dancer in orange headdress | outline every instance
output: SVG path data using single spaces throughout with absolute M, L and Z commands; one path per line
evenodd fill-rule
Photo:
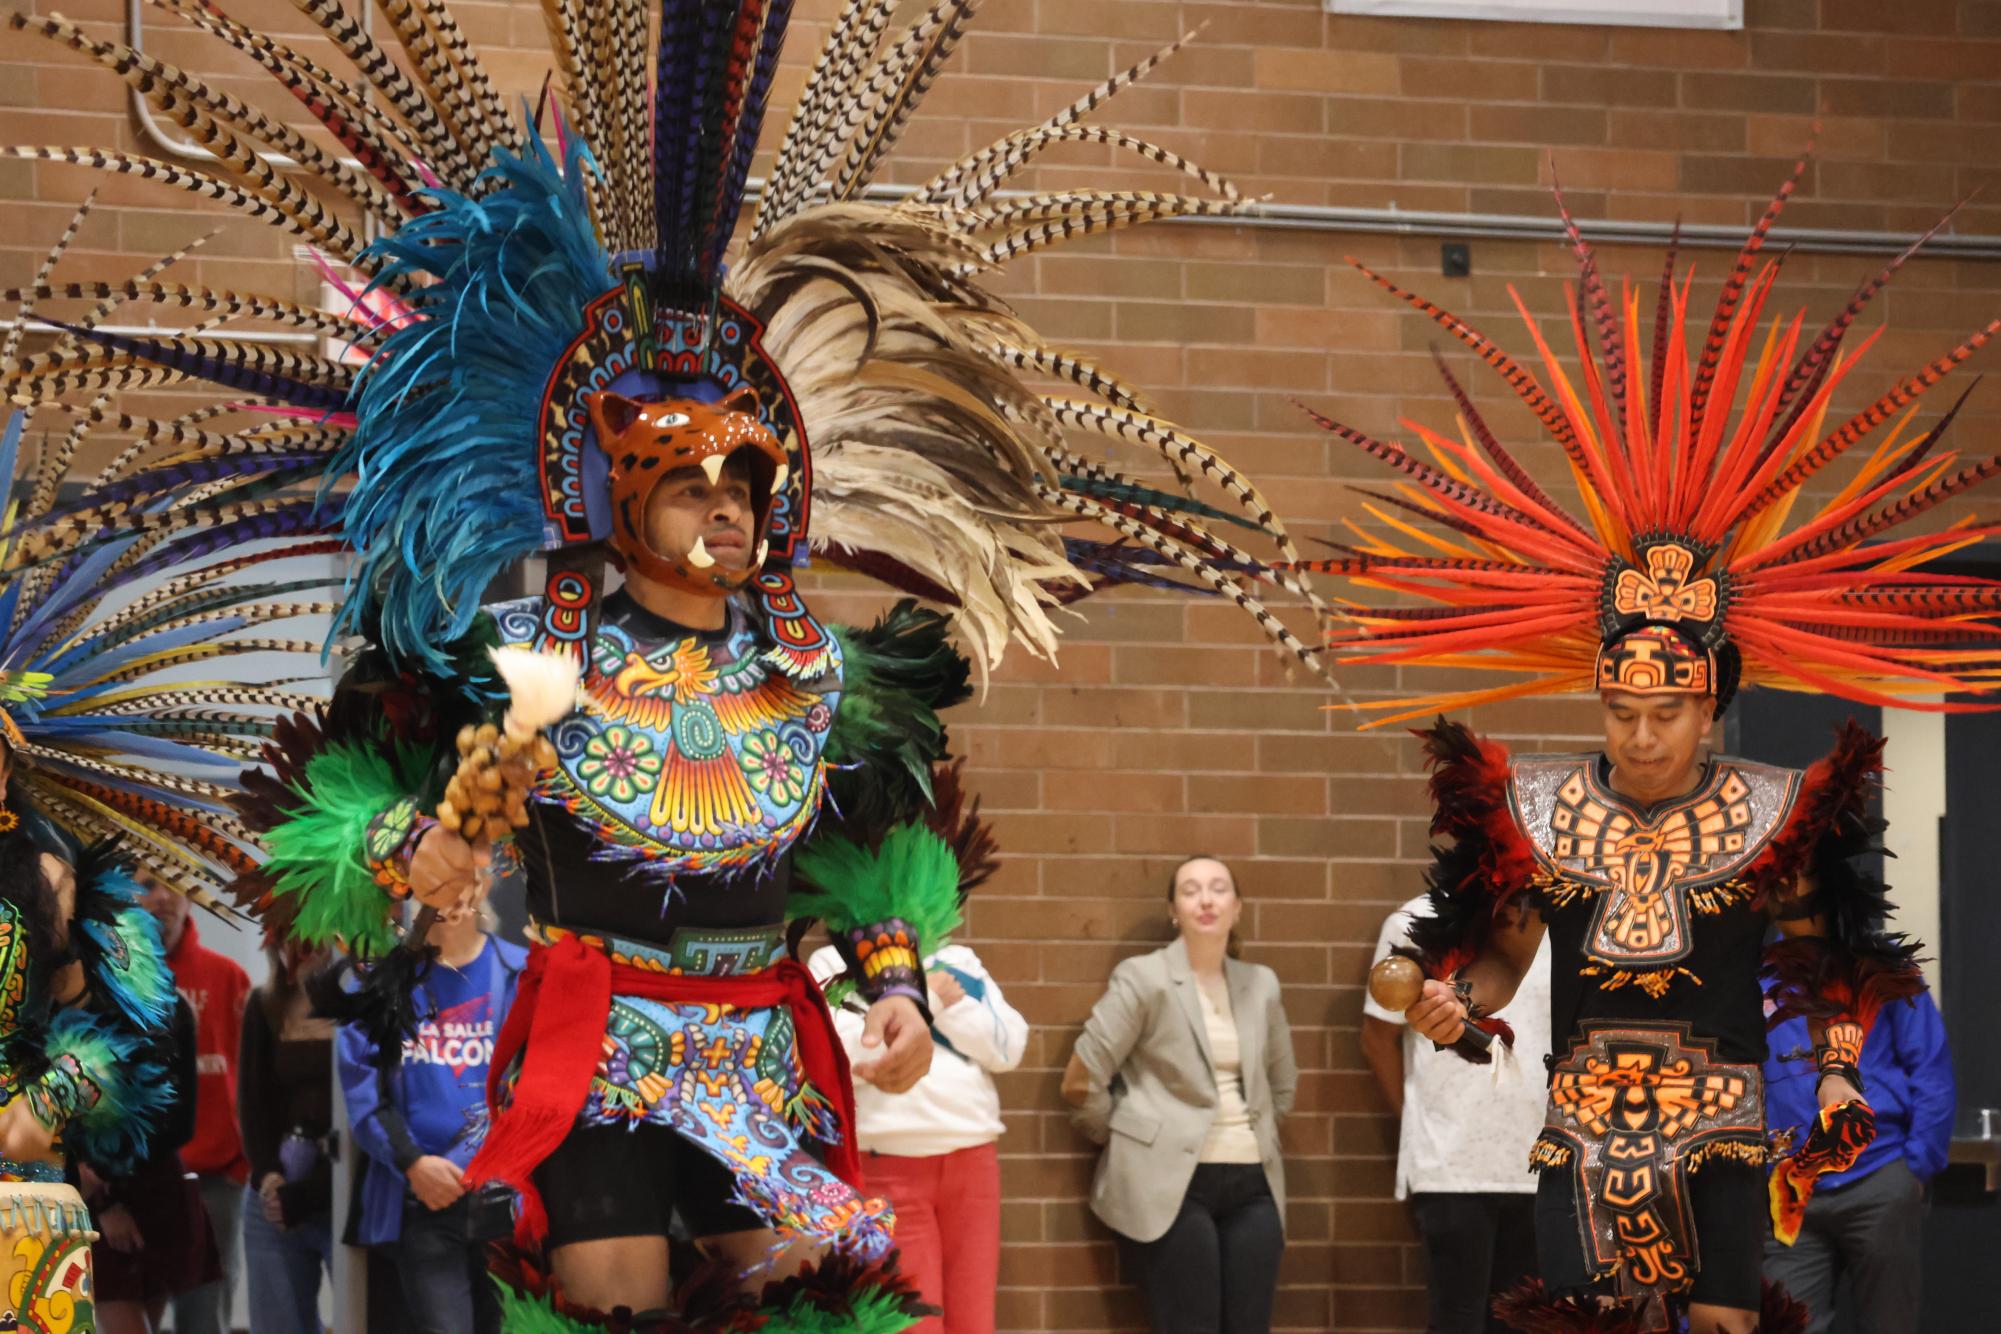
M 1546 931 L 1553 942 L 1553 1064 L 1547 1126 L 1537 1143 L 1539 1248 L 1546 1290 L 1505 1304 L 1524 1329 L 1667 1329 L 1685 1305 L 1695 1331 L 1749 1331 L 1757 1325 L 1766 1145 L 1759 1068 L 1766 1047 L 1759 972 L 1776 976 L 1777 1019 L 1807 1015 L 1818 1047 L 1820 1118 L 1805 1143 L 1770 1172 L 1768 1210 L 1782 1239 L 1795 1232 L 1815 1175 L 1850 1163 L 1874 1132 L 1856 1054 L 1878 1008 L 1921 989 L 1912 942 L 1884 933 L 1885 889 L 1851 863 L 1881 832 L 1867 812 L 1882 743 L 1850 725 L 1829 757 L 1804 773 L 1703 752 L 1704 736 L 1741 684 L 1830 693 L 1879 705 L 1939 709 L 1993 707 L 2001 585 L 1919 568 L 1996 530 L 1966 519 L 1924 536 L 1886 535 L 2001 470 L 2001 457 L 1967 464 L 1939 446 L 1950 417 L 1920 431 L 1906 411 L 1846 483 L 1810 513 L 1802 490 L 2001 329 L 1996 322 L 1831 430 L 1826 419 L 1837 390 L 1866 347 L 1843 350 L 1855 318 L 1908 254 L 1866 285 L 1822 333 L 1804 338 L 1799 318 L 1762 322 L 1780 265 L 1759 258 L 1797 171 L 1744 245 L 1698 348 L 1685 339 L 1691 284 L 1668 258 L 1645 351 L 1636 293 L 1608 291 L 1591 250 L 1565 214 L 1582 272 L 1581 293 L 1568 291 L 1577 371 L 1565 372 L 1529 318 L 1542 366 L 1531 371 L 1457 317 L 1370 275 L 1446 329 L 1501 375 L 1563 451 L 1585 515 L 1575 518 L 1498 438 L 1448 371 L 1462 427 L 1456 441 L 1411 423 L 1431 459 L 1321 417 L 1324 427 L 1398 469 L 1410 480 L 1367 508 L 1388 529 L 1309 567 L 1423 602 L 1357 605 L 1331 644 L 1344 661 L 1438 665 L 1507 673 L 1506 683 L 1384 704 L 1394 721 L 1488 701 L 1595 689 L 1603 706 L 1604 753 L 1520 758 L 1444 719 L 1425 734 L 1442 848 L 1431 876 L 1434 915 L 1413 927 L 1412 949 L 1431 975 L 1407 1016 L 1417 1031 L 1485 1060 L 1504 1006 Z M 1393 510 L 1429 519 L 1448 533 L 1430 533 Z

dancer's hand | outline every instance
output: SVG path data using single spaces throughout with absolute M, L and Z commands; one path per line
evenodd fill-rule
M 1427 978 L 1418 1001 L 1405 1011 L 1405 1020 L 1415 1032 L 1437 1044 L 1448 1045 L 1456 1041 L 1466 1029 L 1467 1009 L 1451 982 Z
M 489 842 L 471 843 L 457 833 L 441 825 L 431 827 L 422 836 L 410 858 L 409 877 L 412 894 L 424 905 L 444 912 L 465 903 L 476 903 L 485 890 L 492 851 Z
M 877 1000 L 868 1008 L 861 1044 L 866 1049 L 881 1049 L 881 1056 L 853 1067 L 852 1074 L 888 1093 L 900 1093 L 915 1085 L 929 1071 L 933 1045 L 930 1032 L 916 1003 L 907 996 L 896 995 Z
M 449 1207 L 465 1194 L 462 1169 L 450 1160 L 436 1155 L 424 1155 L 413 1162 L 406 1174 L 414 1194 L 427 1209 L 437 1211 Z

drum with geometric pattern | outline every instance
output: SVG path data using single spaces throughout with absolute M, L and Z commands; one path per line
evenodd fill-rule
M 74 1188 L 64 1183 L 0 1182 L 0 1332 L 28 1334 L 88 1334 L 95 1329 L 90 1247 L 98 1238 L 83 1200 Z

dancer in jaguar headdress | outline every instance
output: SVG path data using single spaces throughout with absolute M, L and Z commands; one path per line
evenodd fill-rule
M 1862 350 L 1843 350 L 1850 327 L 1901 257 L 1815 337 L 1794 320 L 1760 326 L 1779 266 L 1759 256 L 1796 174 L 1744 245 L 1698 348 L 1685 335 L 1690 286 L 1669 257 L 1645 350 L 1636 293 L 1607 291 L 1590 248 L 1570 225 L 1583 276 L 1571 304 L 1576 369 L 1560 366 L 1529 319 L 1541 366 L 1523 366 L 1459 318 L 1374 276 L 1497 370 L 1561 448 L 1586 511 L 1577 519 L 1498 437 L 1448 371 L 1462 429 L 1456 440 L 1411 423 L 1424 448 L 1404 449 L 1324 418 L 1324 427 L 1405 474 L 1394 504 L 1450 530 L 1442 537 L 1369 507 L 1410 541 L 1367 534 L 1336 559 L 1311 564 L 1369 590 L 1331 642 L 1341 660 L 1499 671 L 1505 684 L 1389 703 L 1392 721 L 1511 697 L 1596 691 L 1605 741 L 1597 754 L 1519 757 L 1443 718 L 1425 734 L 1440 845 L 1430 879 L 1434 915 L 1413 927 L 1411 949 L 1430 976 L 1407 1015 L 1417 1032 L 1486 1060 L 1509 998 L 1546 932 L 1552 943 L 1552 1064 L 1546 1129 L 1533 1148 L 1544 1297 L 1525 1293 L 1505 1308 L 1526 1329 L 1669 1329 L 1684 1309 L 1695 1331 L 1751 1331 L 1759 1320 L 1763 1216 L 1790 1241 L 1817 1174 L 1850 1164 L 1874 1132 L 1856 1056 L 1877 1012 L 1922 988 L 1913 941 L 1885 933 L 1886 890 L 1853 861 L 1873 847 L 1881 824 L 1868 813 L 1882 745 L 1850 723 L 1827 758 L 1803 773 L 1704 750 L 1704 740 L 1741 685 L 1828 693 L 1877 705 L 1937 709 L 1986 707 L 2001 661 L 1994 639 L 2001 586 L 1921 568 L 1996 531 L 1967 519 L 1918 537 L 1885 535 L 2001 470 L 2001 457 L 1967 463 L 1939 447 L 1947 421 L 1915 430 L 1906 411 L 1850 479 L 1816 508 L 1802 503 L 1804 487 L 2001 329 L 1994 323 L 1830 430 L 1830 404 Z M 1820 1115 L 1806 1141 L 1767 1173 L 1760 1068 L 1766 1049 L 1760 973 L 1775 979 L 1773 1022 L 1806 1015 L 1817 1047 Z
M 345 77 L 203 2 L 160 1 L 276 75 L 340 144 L 339 156 L 184 71 L 50 17 L 13 21 L 111 67 L 218 156 L 202 171 L 102 151 L 22 150 L 192 189 L 305 236 L 358 299 L 337 318 L 364 362 L 264 350 L 224 336 L 137 339 L 97 333 L 94 366 L 215 381 L 334 442 L 323 473 L 357 563 L 340 626 L 365 640 L 324 719 L 289 724 L 249 812 L 274 855 L 237 893 L 297 933 L 377 958 L 370 986 L 408 971 L 393 915 L 401 898 L 449 912 L 478 896 L 494 855 L 521 861 L 537 945 L 497 1052 L 492 1132 L 467 1177 L 517 1189 L 524 1263 L 508 1319 L 526 1330 L 604 1320 L 683 1326 L 891 1330 L 911 1320 L 898 1286 L 873 1266 L 891 1251 L 891 1212 L 857 1172 L 850 1079 L 822 1000 L 792 949 L 811 918 L 826 922 L 868 1007 L 873 1060 L 855 1073 L 893 1090 L 916 1080 L 930 1055 L 919 959 L 942 943 L 989 845 L 973 814 L 932 801 L 931 770 L 946 757 L 939 711 L 965 697 L 971 666 L 946 639 L 949 628 L 985 670 L 1009 641 L 1053 653 L 1052 609 L 1126 581 L 1228 597 L 1301 663 L 1313 662 L 1251 591 L 1305 586 L 1216 534 L 1227 523 L 1294 553 L 1258 488 L 1101 369 L 1048 343 L 982 287 L 988 271 L 1070 237 L 1170 216 L 1235 211 L 1236 190 L 1175 155 L 1085 120 L 1166 51 L 885 204 L 870 185 L 966 28 L 978 0 L 943 0 L 898 26 L 889 0 L 843 6 L 768 174 L 747 237 L 726 265 L 791 7 L 790 0 L 546 0 L 553 80 L 533 115 L 512 115 L 440 0 L 383 4 L 406 73 L 335 0 L 296 3 L 356 68 Z M 1050 146 L 1104 145 L 1196 179 L 1203 196 L 1076 191 L 998 199 L 998 190 Z M 952 613 L 900 602 L 871 628 L 823 626 L 791 579 L 809 551 Z M 829 1257 L 751 1303 L 726 1282 L 670 1292 L 668 1234 L 676 1224 L 737 1273 L 798 1242 Z M 1071 448 L 1068 431 L 1123 440 L 1172 466 L 1177 483 L 1151 487 Z M 547 564 L 531 597 L 487 603 L 496 575 L 539 552 Z M 206 291 L 179 304 L 287 314 L 288 304 Z M 269 169 L 260 151 L 296 160 L 340 207 Z M 1217 487 L 1216 505 L 1193 498 L 1195 476 Z M 364 245 L 355 211 L 384 232 Z

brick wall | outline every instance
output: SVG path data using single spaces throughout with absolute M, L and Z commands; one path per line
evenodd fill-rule
M 1002 1327 L 1029 1331 L 1138 1328 L 1104 1234 L 1082 1205 L 1092 1161 L 1058 1109 L 1057 1076 L 1081 1020 L 1116 960 L 1166 939 L 1161 886 L 1170 863 L 1197 848 L 1231 860 L 1247 893 L 1248 954 L 1283 977 L 1302 1070 L 1298 1108 L 1285 1129 L 1292 1201 L 1279 1307 L 1287 1330 L 1420 1328 L 1422 1266 L 1402 1207 L 1390 1200 L 1395 1134 L 1360 1059 L 1355 1025 L 1366 955 L 1383 913 L 1415 890 L 1425 841 L 1415 747 L 1401 733 L 1361 733 L 1323 688 L 1285 675 L 1241 618 L 1218 607 L 1119 593 L 1070 634 L 1059 670 L 1017 654 L 953 724 L 1010 856 L 972 910 L 970 935 L 1036 1029 L 1026 1062 L 1001 1081 L 1008 1110 Z M 1749 224 L 1820 119 L 1822 148 L 1787 219 L 1799 226 L 1916 231 L 1982 185 L 1956 226 L 2001 233 L 2001 4 L 1991 0 L 1748 0 L 1748 30 L 1732 34 L 1324 17 L 1316 0 L 988 0 L 972 37 L 905 142 L 906 180 L 1061 106 L 1085 86 L 1200 24 L 1200 41 L 1100 117 L 1184 151 L 1283 203 L 1547 215 L 1553 159 L 1579 217 Z M 1378 474 L 1301 423 L 1292 396 L 1384 435 L 1406 414 L 1450 425 L 1426 351 L 1437 331 L 1396 308 L 1340 262 L 1346 253 L 1412 283 L 1524 349 L 1507 291 L 1554 315 L 1569 258 L 1550 243 L 1473 242 L 1471 278 L 1439 278 L 1436 238 L 1183 226 L 1094 241 L 1020 265 L 1005 288 L 1044 330 L 1101 356 L 1278 494 L 1296 532 L 1325 535 L 1356 508 L 1346 483 Z M 202 226 L 185 198 L 71 169 L 0 161 L 0 283 L 24 282 L 82 190 L 101 184 L 100 207 L 67 271 L 72 277 L 121 277 Z M 109 73 L 11 32 L 0 43 L 0 142 L 138 145 L 120 87 Z M 1875 392 L 2001 311 L 2001 270 L 1989 263 L 1919 259 L 1875 309 L 1892 324 L 1850 394 Z M 190 282 L 292 291 L 288 239 L 234 223 L 189 261 Z M 453 5 L 511 89 L 539 83 L 540 12 L 523 3 Z M 1797 253 L 1787 264 L 1785 306 L 1824 321 L 1879 259 Z M 1577 702 L 1545 701 L 1488 710 L 1475 722 L 1528 746 L 1578 738 L 1593 720 Z M 247 67 L 216 60 L 154 10 L 154 47 L 276 107 Z M 1039 184 L 1165 181 L 1076 151 L 1040 170 Z M 802 0 L 784 96 L 792 96 L 833 0 Z M 305 24 L 282 0 L 228 0 L 232 14 L 289 33 Z M 2001 414 L 1992 393 L 1968 406 L 1957 439 L 1978 449 Z M 1613 247 L 1604 265 L 1652 282 L 1660 252 Z M 837 581 L 822 596 L 829 614 L 866 615 L 874 599 Z M 63 11 L 116 32 L 123 10 L 111 0 L 76 0 Z M 1415 683 L 1349 672 L 1352 698 Z M 1516 441 L 1533 438 L 1522 413 L 1496 412 Z M 1702 251 L 1698 273 L 1717 275 L 1729 255 Z

